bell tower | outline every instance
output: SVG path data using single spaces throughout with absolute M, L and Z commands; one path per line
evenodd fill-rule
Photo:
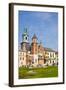
M 29 44 L 28 40 L 29 36 L 27 31 L 27 27 L 26 29 L 25 27 L 24 32 L 22 35 L 22 39 L 21 48 L 23 51 L 27 51 L 29 48 Z
M 22 35 L 22 42 L 26 42 L 27 44 L 28 40 L 28 36 L 27 27 L 26 29 L 25 27 L 24 32 Z

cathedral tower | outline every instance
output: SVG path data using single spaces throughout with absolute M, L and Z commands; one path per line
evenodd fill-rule
M 38 49 L 37 38 L 35 34 L 34 35 L 32 38 L 31 50 L 32 55 L 33 54 L 37 54 L 38 53 Z
M 24 52 L 25 51 L 29 50 L 29 44 L 28 40 L 29 36 L 27 31 L 27 27 L 26 29 L 25 27 L 24 32 L 22 35 L 22 39 L 21 48 Z
M 32 38 L 31 51 L 32 57 L 33 55 L 32 63 L 34 66 L 38 65 L 38 49 L 37 38 L 35 34 L 34 35 Z

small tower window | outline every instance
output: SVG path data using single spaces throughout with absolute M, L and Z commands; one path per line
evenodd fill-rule
M 26 39 L 27 41 L 27 36 Z

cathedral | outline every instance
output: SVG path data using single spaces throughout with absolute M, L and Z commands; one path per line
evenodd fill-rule
M 20 45 L 21 45 L 21 48 L 20 48 L 18 53 L 19 67 L 25 66 L 26 68 L 27 66 L 30 67 L 28 66 L 35 67 L 42 67 L 50 65 L 58 65 L 58 52 L 53 50 L 49 48 L 44 47 L 41 42 L 39 44 L 38 42 L 36 34 L 34 34 L 32 38 L 32 42 L 30 44 L 29 40 L 29 36 L 27 30 L 27 28 L 25 28 L 24 33 L 22 35 L 22 41 Z

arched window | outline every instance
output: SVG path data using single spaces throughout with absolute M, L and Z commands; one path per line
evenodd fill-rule
M 27 41 L 27 36 L 26 39 Z
M 21 56 L 20 59 L 21 61 Z

